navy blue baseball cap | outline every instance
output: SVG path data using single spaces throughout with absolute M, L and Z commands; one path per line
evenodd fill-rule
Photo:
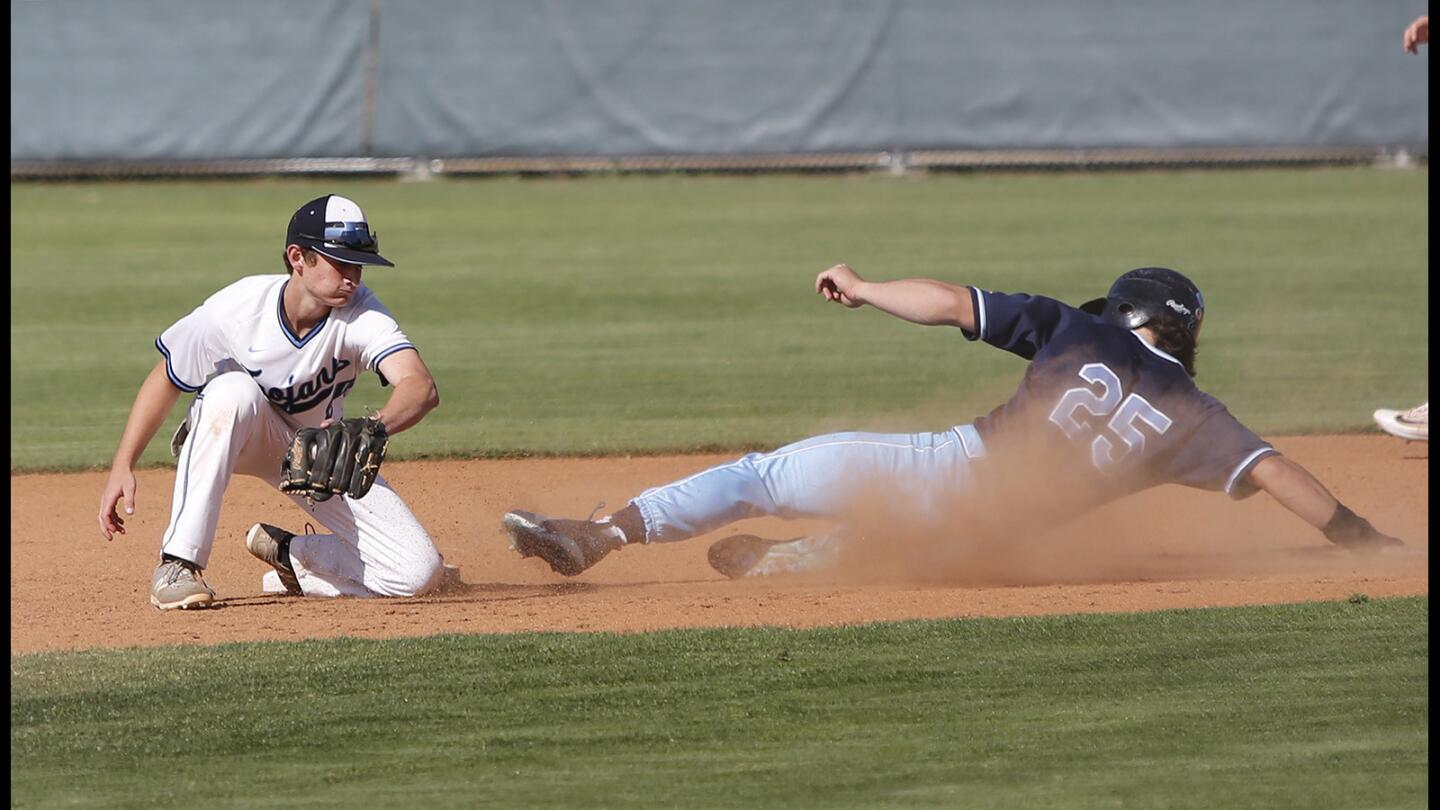
M 377 234 L 371 230 L 363 212 L 353 200 L 336 195 L 326 195 L 310 201 L 299 208 L 291 218 L 287 232 L 286 248 L 292 244 L 311 249 L 337 261 L 355 264 L 394 267 L 393 263 L 379 255 Z

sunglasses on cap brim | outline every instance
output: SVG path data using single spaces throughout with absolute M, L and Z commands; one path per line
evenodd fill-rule
M 301 237 L 322 242 L 328 247 L 350 249 L 370 253 L 378 253 L 378 234 L 372 233 L 365 222 L 346 222 L 344 223 L 327 223 L 324 229 L 323 237 L 310 234 L 300 234 Z

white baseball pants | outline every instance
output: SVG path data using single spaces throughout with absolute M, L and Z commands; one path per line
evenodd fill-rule
M 842 521 L 864 511 L 873 516 L 877 498 L 885 502 L 878 508 L 914 524 L 943 519 L 944 506 L 973 485 L 972 460 L 985 456 L 982 438 L 972 425 L 961 425 L 939 433 L 889 434 L 852 432 L 823 435 L 797 442 L 768 453 L 754 453 L 663 486 L 651 488 L 632 500 L 644 519 L 648 541 L 674 541 L 690 538 L 742 519 L 763 516 L 790 518 L 828 518 Z
M 223 496 L 233 473 L 257 477 L 278 488 L 281 463 L 297 429 L 267 399 L 246 371 L 217 374 L 196 397 L 189 413 L 190 432 L 179 455 L 170 524 L 162 538 L 162 551 L 206 568 L 214 539 Z M 431 538 L 401 498 L 380 476 L 360 501 L 340 496 L 311 504 L 303 496 L 290 498 L 332 534 L 298 534 L 289 545 L 291 562 L 305 596 L 332 597 L 412 596 L 425 593 L 440 585 L 443 561 Z M 280 587 L 272 570 L 262 583 L 268 593 Z

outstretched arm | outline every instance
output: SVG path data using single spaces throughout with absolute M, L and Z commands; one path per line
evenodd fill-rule
M 827 299 L 852 309 L 867 304 L 896 317 L 919 324 L 956 326 L 973 333 L 975 329 L 975 313 L 970 288 L 929 279 L 907 279 L 885 282 L 867 282 L 846 264 L 838 264 L 820 273 L 816 280 L 816 291 Z
M 1251 482 L 1268 493 L 1293 513 L 1323 532 L 1330 541 L 1338 545 L 1357 550 L 1365 550 L 1404 545 L 1397 539 L 1380 533 L 1367 521 L 1339 502 L 1320 481 L 1299 464 L 1279 454 L 1272 454 L 1259 461 L 1248 474 Z

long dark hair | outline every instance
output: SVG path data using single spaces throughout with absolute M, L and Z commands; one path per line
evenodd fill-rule
M 1145 326 L 1153 331 L 1156 337 L 1156 347 L 1177 359 L 1191 377 L 1196 377 L 1196 357 L 1198 350 L 1198 337 L 1176 319 L 1165 317 L 1151 319 Z

